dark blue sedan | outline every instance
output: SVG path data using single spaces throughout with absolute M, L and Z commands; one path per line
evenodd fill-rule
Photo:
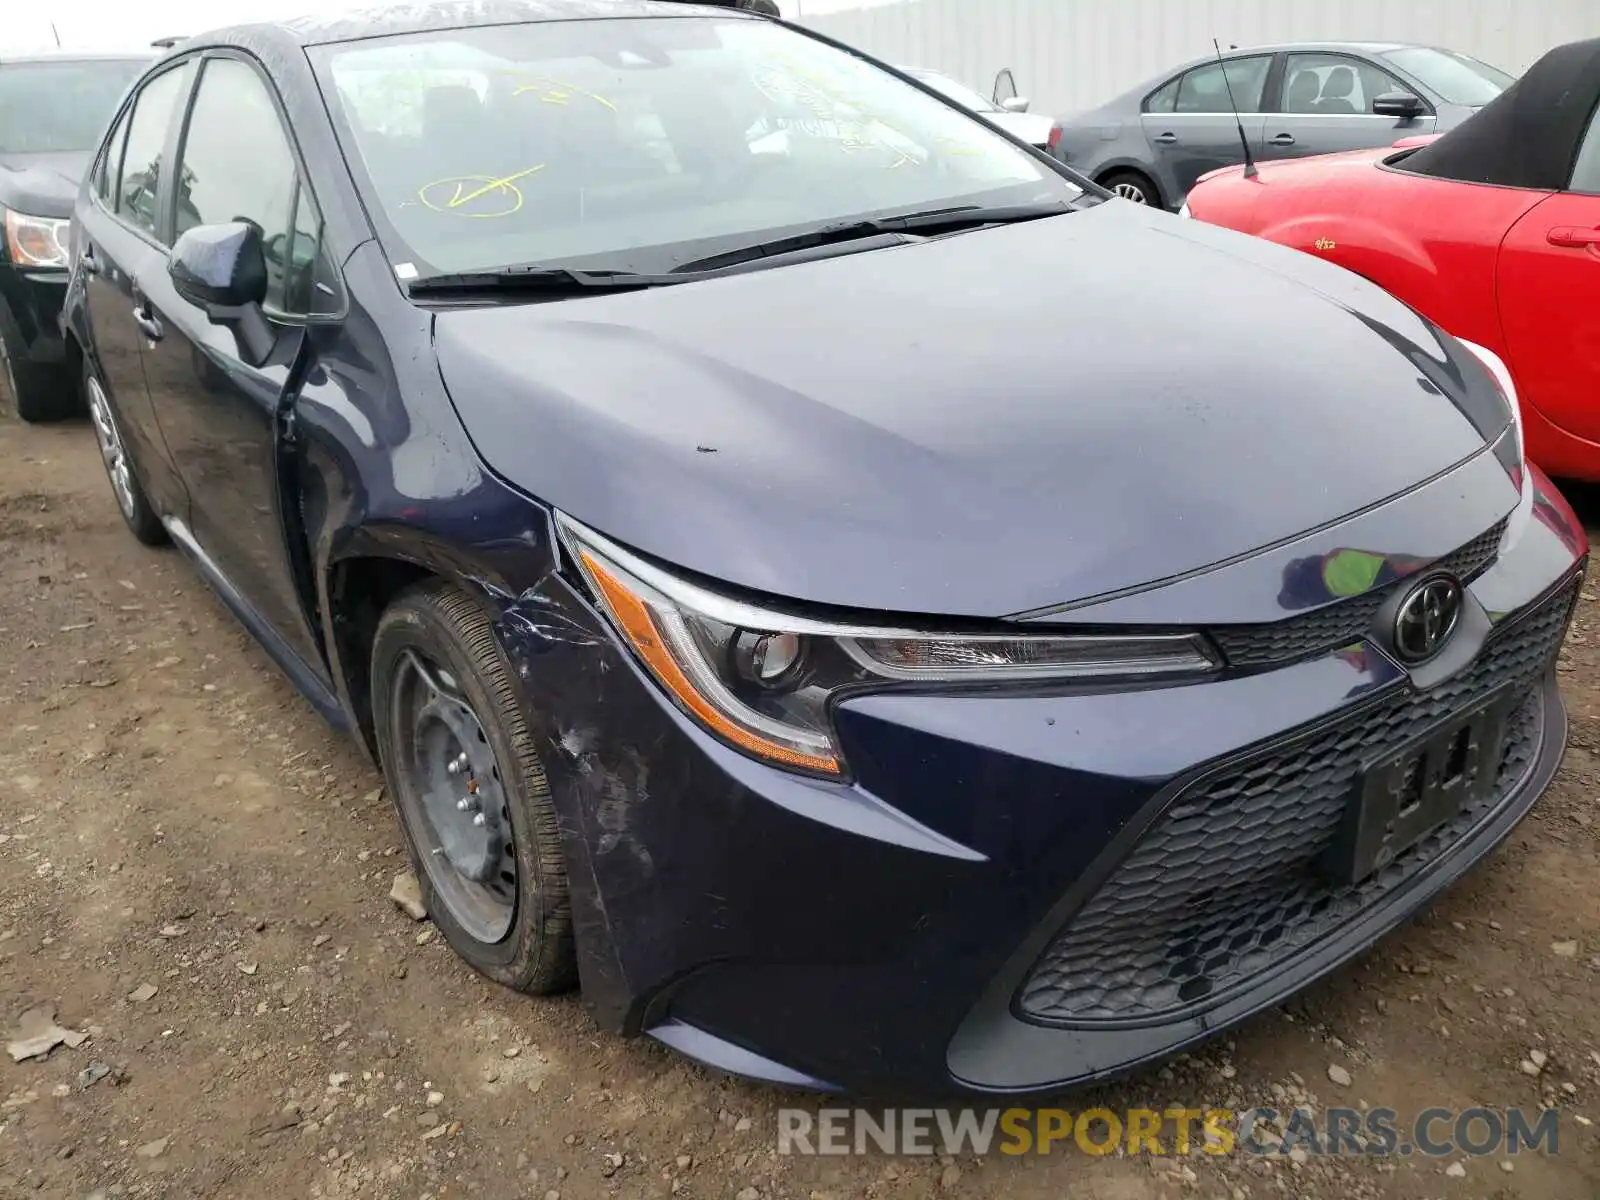
M 235 29 L 182 42 L 145 73 L 114 118 L 76 207 L 66 330 L 117 501 L 138 538 L 175 541 L 327 719 L 350 730 L 380 762 L 432 916 L 457 952 L 491 979 L 533 993 L 579 984 L 599 1023 L 745 1075 L 816 1087 L 947 1093 L 1042 1093 L 1152 1060 L 1275 1003 L 1371 944 L 1499 844 L 1550 783 L 1566 739 L 1554 667 L 1588 555 L 1584 535 L 1560 495 L 1523 459 L 1514 385 L 1501 364 L 1352 275 L 1276 246 L 1124 203 L 899 73 L 807 32 L 745 10 L 648 0 L 487 0 Z

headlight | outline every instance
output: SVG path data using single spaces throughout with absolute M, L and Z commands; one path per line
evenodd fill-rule
M 1484 365 L 1498 386 L 1509 412 L 1509 419 L 1513 433 L 1516 468 L 1520 471 L 1524 463 L 1525 449 L 1524 427 L 1517 390 L 1509 369 L 1504 361 L 1492 351 L 1474 342 L 1458 338 L 1459 343 L 1473 353 Z
M 27 215 L 7 209 L 4 216 L 5 237 L 9 260 L 16 265 L 28 267 L 66 267 L 68 263 L 68 250 L 70 219 L 45 218 Z
M 783 767 L 837 778 L 845 769 L 832 726 L 831 707 L 837 698 L 866 687 L 1185 675 L 1210 671 L 1218 665 L 1200 637 L 1187 635 L 1070 635 L 1012 632 L 974 635 L 821 620 L 750 604 L 707 589 L 654 566 L 565 516 L 557 515 L 559 532 L 601 608 L 642 664 L 679 707 L 715 735 L 751 755 Z

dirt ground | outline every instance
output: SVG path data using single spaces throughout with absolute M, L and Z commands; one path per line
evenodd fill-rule
M 175 552 L 141 549 L 124 530 L 85 425 L 35 429 L 0 419 L 0 1021 L 9 1039 L 22 1012 L 44 1003 L 86 1041 L 19 1064 L 0 1056 L 0 1196 L 101 1197 L 697 1197 L 736 1200 L 954 1196 L 1093 1200 L 1395 1197 L 1590 1200 L 1600 1193 L 1600 1018 L 1595 1002 L 1600 963 L 1597 604 L 1587 592 L 1561 675 L 1573 720 L 1572 747 L 1557 785 L 1506 848 L 1418 921 L 1295 1002 L 1168 1066 L 1066 1103 L 1071 1106 L 1370 1104 L 1413 1114 L 1428 1106 L 1563 1106 L 1558 1155 L 1421 1160 L 1090 1157 L 1073 1150 L 1043 1158 L 806 1158 L 776 1155 L 777 1108 L 819 1102 L 710 1075 L 651 1044 L 600 1034 L 575 997 L 535 1002 L 483 982 L 387 900 L 401 845 L 377 777 L 353 746 L 325 728 Z M 1350 1073 L 1348 1087 L 1329 1081 L 1331 1064 Z

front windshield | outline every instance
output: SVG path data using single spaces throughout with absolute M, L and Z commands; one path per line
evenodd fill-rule
M 993 113 L 1002 111 L 987 98 L 964 85 L 946 76 L 933 72 L 913 72 L 914 76 L 922 82 L 959 104 L 977 112 Z
M 127 86 L 147 65 L 143 60 L 57 60 L 40 62 L 0 62 L 0 154 L 49 153 L 93 150 Z
M 1514 82 L 1512 77 L 1486 63 L 1462 54 L 1430 48 L 1409 47 L 1387 52 L 1384 56 L 1397 67 L 1413 76 L 1447 103 L 1479 108 L 1493 101 Z
M 968 205 L 1063 204 L 1083 194 L 1078 187 L 968 114 L 847 53 L 773 22 L 733 15 L 599 19 L 450 30 L 322 47 L 314 55 L 342 142 L 371 210 L 382 217 L 384 247 L 400 277 L 535 263 L 597 270 L 664 271 L 693 259 L 834 223 L 877 215 Z

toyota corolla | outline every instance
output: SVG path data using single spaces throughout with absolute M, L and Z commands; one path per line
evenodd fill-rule
M 432 917 L 458 954 L 493 980 L 536 994 L 578 984 L 598 1022 L 748 1076 L 823 1088 L 1039 1094 L 1153 1060 L 1269 1006 L 1363 950 L 1498 845 L 1557 770 L 1567 728 L 1553 669 L 1588 555 L 1582 528 L 1524 452 L 1504 365 L 1354 276 L 1281 247 L 1123 202 L 905 76 L 819 36 L 745 10 L 647 0 L 481 0 L 232 29 L 183 42 L 143 75 L 114 117 L 77 204 L 66 329 L 115 497 L 135 536 L 175 543 L 319 709 L 380 763 Z

